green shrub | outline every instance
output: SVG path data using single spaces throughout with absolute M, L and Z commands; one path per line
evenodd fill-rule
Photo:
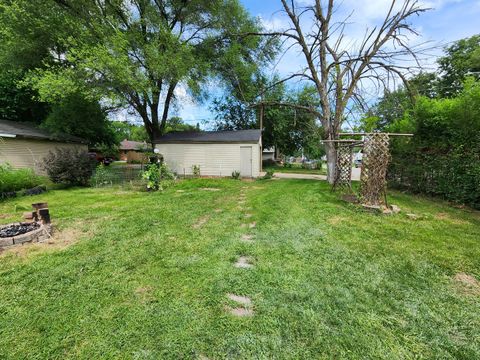
M 32 169 L 28 168 L 22 169 L 13 169 L 10 165 L 6 164 L 2 164 L 0 167 L 0 193 L 12 192 L 19 191 L 25 189 L 30 189 L 43 183 L 43 179 L 35 174 Z
M 293 166 L 293 164 L 289 162 L 285 162 L 284 164 L 284 168 L 292 168 Z
M 147 181 L 147 190 L 152 191 L 162 190 L 171 185 L 175 181 L 175 176 L 165 163 L 159 164 L 155 163 L 147 165 L 146 170 L 142 173 L 142 178 Z
M 392 158 L 389 168 L 388 176 L 390 185 L 394 187 L 428 195 L 441 197 L 447 200 L 471 206 L 480 209 L 480 83 L 467 82 L 465 89 L 458 97 L 450 99 L 435 99 L 419 98 L 413 111 L 406 120 L 413 124 L 415 135 L 411 140 L 395 139 L 392 143 Z
M 261 180 L 267 180 L 273 178 L 274 174 L 274 170 L 268 169 L 270 170 L 267 170 L 265 175 L 264 176 L 259 179 Z
M 66 149 L 57 149 L 54 151 L 50 151 L 48 155 L 45 157 L 43 166 L 52 182 L 72 186 L 84 186 L 88 185 L 97 161 L 90 158 L 87 152 L 81 150 L 68 148 Z
M 108 170 L 108 169 L 105 165 L 101 163 L 96 168 L 91 178 L 91 185 L 98 187 L 99 187 L 103 186 L 107 184 L 111 184 L 111 174 Z

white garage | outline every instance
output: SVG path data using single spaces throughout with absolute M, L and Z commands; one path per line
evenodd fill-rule
M 180 175 L 192 175 L 194 166 L 199 166 L 201 176 L 231 176 L 233 171 L 239 171 L 242 177 L 259 177 L 261 169 L 261 130 L 240 130 L 238 131 L 218 131 L 196 132 L 171 132 L 155 140 L 156 147 L 163 156 L 165 161 L 172 170 Z

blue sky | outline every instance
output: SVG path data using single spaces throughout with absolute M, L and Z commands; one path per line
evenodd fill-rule
M 480 33 L 480 0 L 421 0 L 422 5 L 433 9 L 412 20 L 415 27 L 421 34 L 421 38 L 412 41 L 431 41 L 436 44 L 447 44 L 453 41 Z M 339 17 L 354 10 L 351 27 L 347 30 L 353 37 L 363 32 L 366 27 L 374 25 L 385 15 L 385 9 L 389 4 L 391 0 L 342 0 L 338 13 Z M 280 29 L 288 25 L 287 18 L 279 11 L 282 7 L 280 0 L 240 0 L 253 16 L 260 17 L 265 26 L 270 29 Z M 195 103 L 180 89 L 180 107 L 176 112 L 187 122 L 192 124 L 206 120 L 213 119 L 214 115 L 209 111 L 209 101 L 202 104 Z M 302 66 L 303 58 L 297 55 L 297 51 L 293 50 L 283 56 L 273 70 L 285 76 Z M 427 61 L 429 69 L 433 69 L 435 56 L 431 56 Z M 212 91 L 218 95 L 222 92 L 213 86 Z M 296 0 L 300 3 L 307 3 L 314 0 Z M 440 49 L 436 52 L 431 55 L 440 55 Z

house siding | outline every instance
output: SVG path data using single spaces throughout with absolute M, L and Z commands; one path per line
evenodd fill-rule
M 0 141 L 0 164 L 8 163 L 15 168 L 32 168 L 36 173 L 41 175 L 45 174 L 44 170 L 41 167 L 44 158 L 49 152 L 58 148 L 74 148 L 86 151 L 88 150 L 87 145 L 74 143 L 66 143 L 42 140 L 1 138 Z
M 193 175 L 192 167 L 196 164 L 200 166 L 201 175 L 208 176 L 231 176 L 233 171 L 240 171 L 241 162 L 240 153 L 240 148 L 246 146 L 252 146 L 252 176 L 257 178 L 260 174 L 261 150 L 260 143 L 181 143 L 173 144 L 170 143 L 166 144 L 157 144 L 156 147 L 163 156 L 169 167 L 180 175 Z

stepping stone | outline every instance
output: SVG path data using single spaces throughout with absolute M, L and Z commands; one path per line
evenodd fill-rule
M 240 304 L 246 307 L 248 307 L 252 305 L 251 299 L 245 296 L 243 296 L 232 294 L 227 294 L 227 297 L 231 300 Z
M 186 191 L 184 190 L 176 190 L 177 193 L 183 193 Z
M 242 234 L 241 240 L 245 242 L 253 242 L 253 235 L 245 234 L 243 236 Z
M 396 214 L 401 212 L 401 210 L 399 206 L 395 205 L 392 204 L 390 207 L 392 211 L 392 212 Z
M 239 200 L 237 204 L 241 205 L 245 204 L 245 200 Z
M 247 269 L 253 268 L 253 264 L 251 264 L 250 260 L 248 257 L 244 256 L 240 256 L 237 261 L 234 265 L 234 267 L 238 268 Z
M 245 218 L 249 218 L 252 217 L 252 214 L 247 213 L 246 215 L 245 213 Z
M 251 228 L 251 229 L 256 227 L 256 222 L 253 222 L 249 224 L 249 228 Z
M 198 190 L 207 191 L 219 191 L 222 189 L 218 188 L 201 188 Z
M 214 211 L 215 213 L 219 213 L 223 211 L 222 209 L 215 209 Z
M 226 307 L 226 309 L 231 315 L 239 317 L 247 317 L 255 315 L 252 309 L 238 308 L 234 308 Z

